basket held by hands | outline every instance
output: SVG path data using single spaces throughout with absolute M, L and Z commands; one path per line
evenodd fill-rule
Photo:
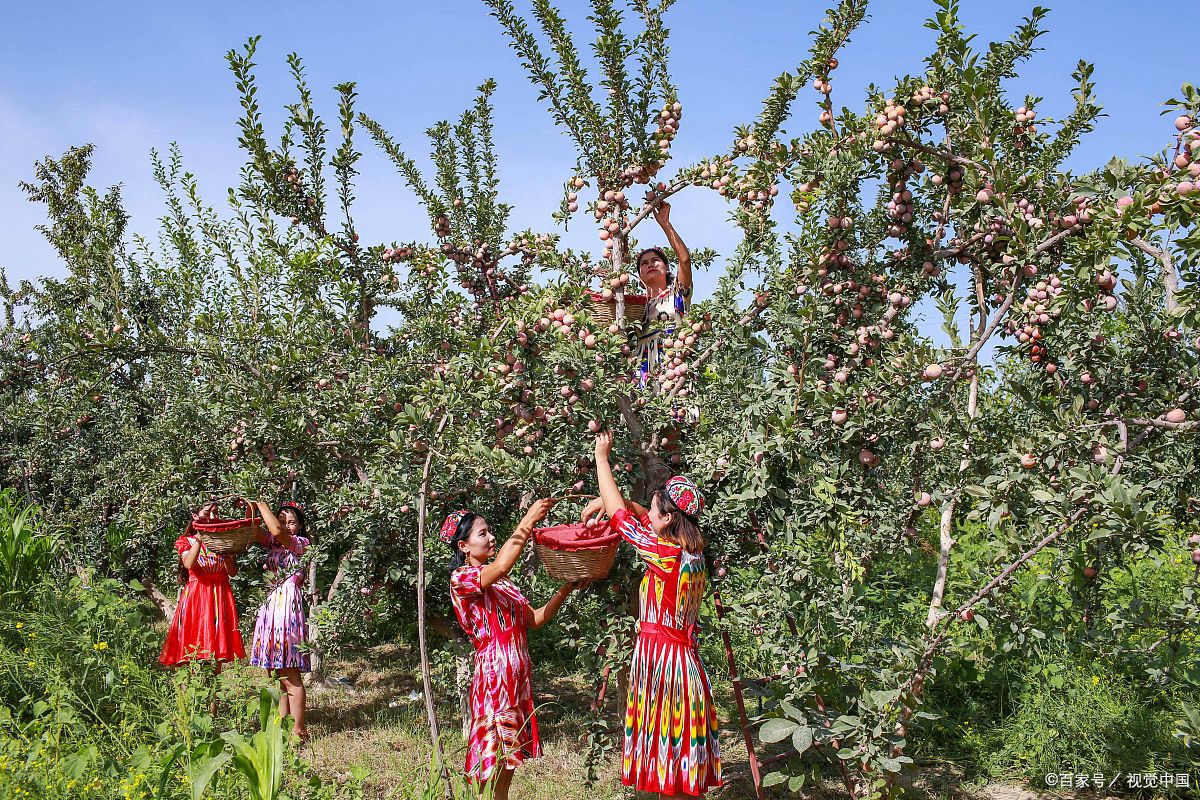
M 587 310 L 592 320 L 605 326 L 610 325 L 615 321 L 616 307 L 615 297 L 605 298 L 601 292 L 591 292 Z M 647 300 L 646 296 L 626 293 L 624 297 L 625 301 L 625 320 L 640 323 L 643 319 Z
M 244 518 L 222 519 L 211 518 L 204 520 L 193 517 L 189 527 L 211 552 L 226 554 L 239 554 L 245 552 L 258 535 L 262 522 L 255 512 L 253 503 L 246 503 L 246 513 Z
M 553 526 L 534 530 L 534 544 L 539 557 L 551 577 L 562 582 L 600 579 L 606 577 L 613 564 L 621 535 L 611 528 L 606 520 L 590 529 L 581 523 Z

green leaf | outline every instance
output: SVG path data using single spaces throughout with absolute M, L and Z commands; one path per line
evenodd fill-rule
M 760 729 L 760 738 L 764 743 L 771 744 L 779 742 L 791 735 L 799 727 L 796 722 L 788 719 L 780 718 L 774 718 L 766 721 Z
M 764 776 L 762 784 L 764 787 L 768 787 L 780 784 L 787 780 L 787 776 L 780 772 L 772 772 Z
M 203 761 L 191 776 L 191 786 L 192 800 L 201 800 L 212 779 L 221 768 L 233 758 L 233 754 L 223 749 L 218 754 Z
M 801 726 L 796 729 L 792 736 L 792 744 L 798 754 L 802 754 L 811 747 L 813 740 L 813 731 L 811 727 L 805 726 Z

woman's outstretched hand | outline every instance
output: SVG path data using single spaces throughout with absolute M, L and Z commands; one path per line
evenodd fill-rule
M 580 518 L 580 522 L 585 524 L 591 519 L 601 514 L 604 510 L 604 504 L 602 498 L 596 497 L 587 504 L 581 512 Z
M 608 461 L 611 453 L 613 438 L 611 431 L 604 430 L 597 434 L 595 445 L 595 456 L 597 461 L 603 460 Z
M 663 200 L 656 205 L 653 210 L 653 214 L 657 223 L 661 226 L 666 226 L 670 225 L 669 217 L 671 206 L 667 201 Z
M 527 511 L 522 519 L 520 527 L 526 527 L 531 528 L 544 520 L 557 501 L 551 498 L 543 498 L 535 501 Z

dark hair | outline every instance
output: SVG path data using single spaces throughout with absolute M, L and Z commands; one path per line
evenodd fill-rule
M 301 535 L 308 537 L 307 521 L 303 509 L 297 505 L 285 503 L 275 512 L 278 518 L 286 511 L 294 514 L 299 524 Z
M 670 262 L 665 251 L 660 247 L 655 246 L 643 250 L 639 252 L 634 262 L 635 266 L 637 266 L 640 273 L 640 261 L 643 255 L 652 252 L 658 254 L 663 261 L 667 268 L 665 271 L 666 285 L 669 286 L 673 283 L 673 276 L 670 270 Z
M 453 537 L 448 544 L 452 551 L 452 557 L 448 564 L 448 571 L 452 573 L 457 569 L 466 565 L 466 555 L 459 549 L 458 544 L 467 539 L 478 515 L 472 511 L 468 511 L 459 521 Z
M 668 495 L 664 489 L 658 489 L 651 495 L 651 504 L 657 497 L 660 512 L 672 514 L 672 521 L 662 533 L 665 537 L 678 544 L 686 551 L 694 553 L 701 553 L 706 546 L 706 542 L 696 518 L 682 511 Z

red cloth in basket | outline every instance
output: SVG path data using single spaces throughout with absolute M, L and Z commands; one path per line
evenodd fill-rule
M 576 551 L 601 549 L 612 546 L 620 537 L 620 533 L 610 528 L 608 520 L 601 520 L 599 524 L 589 529 L 582 523 L 575 523 L 534 529 L 534 538 L 537 543 L 552 550 L 567 551 Z

